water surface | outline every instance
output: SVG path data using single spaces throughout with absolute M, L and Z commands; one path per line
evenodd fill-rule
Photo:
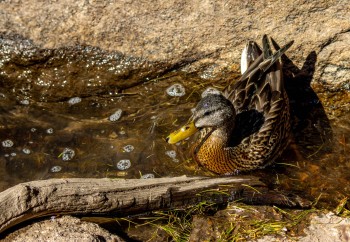
M 214 87 L 222 90 L 229 82 L 237 80 L 238 76 L 228 72 L 216 77 L 195 73 L 190 74 L 178 71 L 169 71 L 164 74 L 155 73 L 137 83 L 134 74 L 130 76 L 132 83 L 123 87 L 108 84 L 110 79 L 119 77 L 111 66 L 117 61 L 124 63 L 119 56 L 109 57 L 104 61 L 98 60 L 94 51 L 83 57 L 72 55 L 67 59 L 62 58 L 57 62 L 41 66 L 40 61 L 35 64 L 36 75 L 33 74 L 33 63 L 11 63 L 11 58 L 1 63 L 0 92 L 0 192 L 18 183 L 40 179 L 78 177 L 115 178 L 145 178 L 186 175 L 214 175 L 199 167 L 191 158 L 189 151 L 193 139 L 174 145 L 167 144 L 164 139 L 169 133 L 185 123 L 191 115 L 191 110 L 200 99 L 201 93 L 208 87 Z M 312 200 L 318 199 L 321 207 L 333 206 L 350 193 L 350 132 L 349 91 L 330 92 L 317 85 L 310 86 L 305 75 L 291 80 L 287 75 L 286 79 L 291 102 L 293 122 L 293 142 L 276 164 L 265 169 L 248 173 L 260 177 L 273 188 L 299 194 Z M 68 78 L 70 84 L 66 86 L 64 81 L 59 82 L 57 95 L 54 83 L 61 78 Z M 174 84 L 180 84 L 185 90 L 177 90 L 167 93 Z M 17 75 L 9 74 L 9 65 Z M 79 82 L 89 77 L 91 81 Z M 128 63 L 130 69 L 136 66 Z M 127 83 L 127 75 L 122 75 Z M 113 70 L 109 76 L 107 70 Z M 99 80 L 103 73 L 103 81 Z M 44 55 L 40 58 L 50 58 Z M 38 88 L 41 84 L 44 89 Z

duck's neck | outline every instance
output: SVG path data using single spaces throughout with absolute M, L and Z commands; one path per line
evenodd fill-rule
M 227 126 L 223 126 L 214 130 L 210 136 L 209 135 L 208 139 L 212 139 L 214 142 L 214 139 L 217 144 L 221 144 L 223 147 L 227 147 L 229 142 L 229 138 L 232 132 L 233 128 L 233 126 L 231 126 L 225 125 Z

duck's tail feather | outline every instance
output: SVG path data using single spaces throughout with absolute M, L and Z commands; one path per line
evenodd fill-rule
M 263 46 L 263 52 L 264 60 L 265 60 L 272 56 L 272 52 L 271 50 L 270 43 L 266 34 L 264 35 L 263 36 L 262 42 Z
M 266 35 L 264 35 L 263 40 L 263 47 L 264 61 L 259 64 L 259 69 L 260 69 L 262 74 L 266 72 L 271 66 L 275 64 L 275 63 L 291 46 L 294 42 L 295 41 L 291 41 L 278 50 L 272 55 L 272 54 L 269 42 Z

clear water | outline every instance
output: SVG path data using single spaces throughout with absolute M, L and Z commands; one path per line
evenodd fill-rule
M 64 98 L 64 88 L 60 86 L 59 98 L 53 98 L 45 91 L 45 99 L 40 98 L 40 89 L 30 95 L 30 87 L 24 91 L 16 85 L 8 85 L 7 79 L 0 79 L 0 191 L 22 182 L 40 179 L 77 177 L 116 178 L 145 178 L 186 175 L 214 175 L 199 167 L 191 158 L 189 148 L 193 140 L 177 145 L 170 145 L 165 142 L 165 137 L 187 121 L 191 114 L 191 110 L 201 97 L 201 93 L 208 87 L 222 89 L 229 81 L 238 77 L 227 72 L 216 78 L 178 72 L 170 72 L 158 78 L 154 78 L 138 85 L 132 85 L 121 92 L 110 92 L 111 87 L 102 85 L 80 92 L 71 90 L 72 86 L 67 86 L 67 96 Z M 294 142 L 274 166 L 248 174 L 260 176 L 271 187 L 295 193 L 313 200 L 319 198 L 320 206 L 334 206 L 340 199 L 350 194 L 350 95 L 348 90 L 330 92 L 319 86 L 298 86 L 298 79 L 288 85 L 292 106 Z M 46 84 L 59 78 L 64 72 L 56 69 L 55 73 L 46 76 Z M 89 72 L 89 77 L 103 75 L 97 67 Z M 86 74 L 87 70 L 76 64 L 73 75 L 79 75 L 79 69 Z M 17 72 L 25 73 L 27 66 Z M 105 80 L 110 77 L 105 73 Z M 321 94 L 316 96 L 314 90 Z M 83 61 L 85 68 L 88 62 Z M 7 75 L 2 71 L 2 77 Z M 34 76 L 25 76 L 30 79 Z

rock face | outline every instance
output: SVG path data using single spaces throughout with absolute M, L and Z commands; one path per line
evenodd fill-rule
M 87 45 L 96 46 L 108 51 L 119 51 L 128 56 L 143 58 L 152 61 L 160 61 L 174 64 L 185 58 L 196 56 L 200 54 L 216 54 L 202 58 L 188 69 L 204 68 L 208 72 L 218 72 L 224 67 L 239 63 L 240 51 L 248 39 L 260 40 L 262 35 L 266 33 L 275 39 L 278 43 L 283 44 L 290 40 L 295 40 L 294 46 L 288 51 L 288 55 L 298 66 L 302 66 L 308 54 L 314 51 L 318 55 L 314 80 L 328 85 L 333 89 L 344 88 L 350 90 L 349 77 L 350 71 L 349 67 L 350 55 L 348 48 L 350 41 L 350 6 L 347 0 L 319 1 L 313 2 L 300 0 L 294 1 L 242 1 L 238 0 L 220 1 L 187 1 L 183 0 L 169 1 L 143 2 L 126 0 L 94 1 L 79 0 L 75 1 L 64 0 L 47 2 L 38 0 L 9 0 L 0 2 L 0 32 L 19 34 L 31 40 L 42 48 L 55 48 L 78 45 Z
M 326 214 L 322 215 L 314 215 L 310 222 L 310 226 L 304 231 L 307 235 L 298 241 L 306 242 L 327 241 L 332 241 L 336 242 L 337 241 L 341 242 L 342 241 L 350 241 L 350 218 L 342 218 L 337 216 L 330 212 Z

